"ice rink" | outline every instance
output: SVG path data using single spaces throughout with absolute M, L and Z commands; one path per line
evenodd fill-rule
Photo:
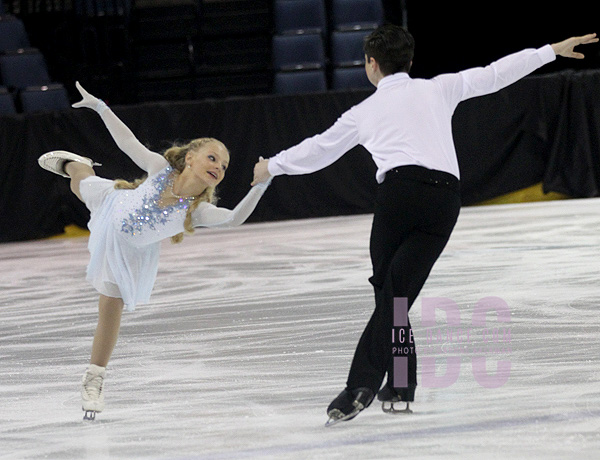
M 87 364 L 96 320 L 97 294 L 84 280 L 87 259 L 87 238 L 58 239 L 0 245 L 0 459 L 399 459 L 598 459 L 600 447 L 600 198 L 541 203 L 464 208 L 451 240 L 410 313 L 419 352 L 419 379 L 413 415 L 385 415 L 376 402 L 352 421 L 325 428 L 327 404 L 343 389 L 353 350 L 373 308 L 368 245 L 371 215 L 243 225 L 231 230 L 201 229 L 178 246 L 165 241 L 152 302 L 124 315 L 121 335 L 109 367 L 105 386 L 106 408 L 94 422 L 83 422 L 78 385 Z M 460 327 L 450 326 L 441 309 L 436 310 L 436 325 L 421 324 L 423 300 L 444 297 L 454 302 L 453 317 L 460 314 Z M 473 311 L 489 296 L 508 306 L 509 320 L 502 322 L 492 311 L 485 316 L 485 326 L 473 321 Z M 485 357 L 484 380 L 473 368 Z

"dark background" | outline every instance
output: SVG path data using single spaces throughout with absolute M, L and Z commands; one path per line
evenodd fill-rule
M 590 45 L 584 61 L 560 59 L 497 94 L 470 100 L 460 105 L 453 120 L 455 141 L 461 167 L 463 201 L 466 206 L 543 181 L 545 191 L 557 191 L 575 197 L 599 196 L 600 175 L 600 46 Z M 71 89 L 75 76 L 94 94 L 107 100 L 115 112 L 147 146 L 159 152 L 171 143 L 209 135 L 223 140 L 231 151 L 231 165 L 219 191 L 221 206 L 233 208 L 249 189 L 253 165 L 259 156 L 268 157 L 328 128 L 341 113 L 370 95 L 372 90 L 333 91 L 293 96 L 270 95 L 268 81 L 269 69 L 260 62 L 263 86 L 255 87 L 252 95 L 246 87 L 236 96 L 235 80 L 214 79 L 215 86 L 206 86 L 209 79 L 204 73 L 196 76 L 209 96 L 192 98 L 184 91 L 191 83 L 184 78 L 161 81 L 157 92 L 145 91 L 146 96 L 156 95 L 168 100 L 141 100 L 118 66 L 105 72 L 73 64 L 65 70 L 82 72 L 79 76 L 73 73 L 61 80 Z M 70 193 L 67 180 L 38 168 L 36 159 L 47 150 L 66 149 L 88 156 L 104 165 L 96 170 L 101 177 L 133 179 L 142 173 L 115 145 L 97 115 L 90 110 L 78 110 L 0 117 L 0 242 L 33 239 L 60 233 L 71 222 L 85 227 L 89 215 L 85 207 Z M 569 37 L 595 31 L 595 19 L 589 3 L 571 2 L 559 10 L 540 2 L 430 2 L 406 1 L 407 22 L 417 44 L 412 76 L 421 78 L 488 64 L 493 60 L 527 47 L 537 47 Z M 330 167 L 311 175 L 276 178 L 249 221 L 264 221 L 372 212 L 375 167 L 367 151 L 358 146 Z M 401 2 L 385 2 L 389 21 L 402 23 Z M 42 25 L 33 34 L 33 45 L 50 46 L 54 42 L 43 43 Z M 31 24 L 44 24 L 45 14 L 31 14 Z M 226 66 L 219 68 L 232 78 L 240 69 Z M 62 21 L 65 17 L 56 12 L 52 20 Z M 65 55 L 53 61 L 55 66 Z M 252 65 L 245 70 L 256 72 Z
M 580 0 L 554 3 L 543 1 L 462 1 L 454 2 L 444 1 L 436 2 L 430 1 L 408 0 L 407 5 L 409 29 L 415 38 L 416 46 L 413 75 L 427 77 L 446 72 L 453 72 L 471 67 L 484 65 L 507 54 L 529 47 L 538 47 L 574 36 L 600 32 L 598 28 L 599 19 L 596 2 Z M 569 68 L 577 69 L 600 68 L 600 54 L 597 46 L 587 48 L 586 59 L 581 61 L 561 60 L 544 67 L 538 72 L 546 73 Z M 387 1 L 392 9 L 401 2 Z

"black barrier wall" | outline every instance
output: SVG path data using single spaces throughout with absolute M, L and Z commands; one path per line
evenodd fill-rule
M 600 178 L 600 71 L 568 71 L 527 78 L 496 94 L 470 100 L 460 104 L 454 118 L 454 133 L 463 182 L 463 203 L 467 205 L 543 181 L 545 190 L 565 193 L 574 197 L 598 197 Z M 225 179 L 219 187 L 219 206 L 233 208 L 250 188 L 253 166 L 259 156 L 268 157 L 328 128 L 341 113 L 370 95 L 370 90 L 288 96 L 266 96 L 185 102 L 158 103 L 112 108 L 115 112 L 149 148 L 160 152 L 174 142 L 209 136 L 222 140 L 231 150 L 231 163 Z M 87 108 L 62 112 L 0 117 L 0 242 L 40 238 L 59 233 L 71 222 L 85 227 L 89 215 L 86 208 L 70 193 L 67 180 L 38 168 L 37 157 L 48 150 L 64 149 L 88 156 L 104 165 L 95 170 L 102 177 L 131 179 L 143 174 L 115 145 L 99 117 Z M 283 176 L 275 179 L 249 221 L 263 221 L 367 213 L 371 213 L 375 189 L 375 166 L 369 154 L 358 146 L 325 170 L 306 176 Z

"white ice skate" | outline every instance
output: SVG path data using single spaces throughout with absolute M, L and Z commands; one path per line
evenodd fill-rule
M 65 163 L 73 161 L 89 165 L 90 167 L 97 166 L 101 166 L 101 164 L 97 163 L 90 159 L 67 151 L 59 150 L 48 152 L 39 157 L 38 162 L 42 168 L 67 178 L 70 176 L 64 170 Z
M 104 408 L 104 402 L 103 385 L 106 372 L 106 368 L 91 364 L 86 371 L 82 378 L 81 394 L 82 398 L 82 410 L 85 411 L 84 420 L 94 420 L 96 413 L 102 412 Z

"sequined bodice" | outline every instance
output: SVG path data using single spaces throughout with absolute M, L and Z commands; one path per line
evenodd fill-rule
M 188 207 L 193 201 L 189 198 L 180 198 L 172 199 L 170 204 L 165 204 L 162 198 L 164 191 L 172 186 L 173 176 L 172 167 L 168 166 L 158 173 L 150 177 L 134 190 L 115 190 L 115 203 L 114 223 L 121 235 L 130 240 L 133 245 L 140 246 L 154 243 L 184 231 L 183 225 Z

